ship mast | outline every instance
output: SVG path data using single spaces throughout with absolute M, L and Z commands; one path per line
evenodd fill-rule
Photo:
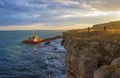
M 33 28 L 32 31 L 33 37 L 35 34 Z

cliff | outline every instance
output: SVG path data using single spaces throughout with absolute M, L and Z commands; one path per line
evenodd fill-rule
M 97 31 L 93 31 L 89 33 L 84 30 L 74 30 L 72 31 L 68 31 L 63 33 L 63 44 L 67 52 L 66 53 L 66 74 L 67 78 L 120 78 L 120 33 L 115 33 L 108 31 L 109 32 Z
M 103 29 L 105 27 L 103 26 L 108 26 L 108 28 L 119 29 L 120 29 L 120 21 L 115 21 L 113 22 L 112 22 L 100 24 L 93 25 L 93 29 Z

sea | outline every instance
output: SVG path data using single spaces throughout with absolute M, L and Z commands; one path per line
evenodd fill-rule
M 47 45 L 46 46 L 44 41 L 44 43 L 40 43 L 36 45 L 30 45 L 22 43 L 22 41 L 26 39 L 32 35 L 34 33 L 31 31 L 27 31 L 28 30 L 24 31 L 0 31 L 0 78 L 65 78 L 65 50 L 63 46 L 61 44 L 61 40 L 63 39 L 59 39 L 51 41 L 51 43 Z M 62 33 L 64 31 L 46 30 L 37 30 L 33 32 L 36 34 L 40 37 L 42 38 L 46 38 L 53 37 Z M 57 48 L 57 50 L 54 49 Z

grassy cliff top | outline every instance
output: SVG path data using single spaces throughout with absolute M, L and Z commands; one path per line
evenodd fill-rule
M 107 28 L 120 29 L 120 21 L 115 21 L 111 22 L 105 23 L 93 25 L 93 29 L 101 29 L 105 26 L 109 27 Z
M 89 32 L 88 32 L 87 28 L 86 30 L 71 30 L 63 33 L 63 37 L 69 37 L 70 38 L 79 40 L 80 39 L 94 40 L 100 40 L 104 39 L 105 41 L 105 39 L 110 40 L 108 39 L 112 40 L 110 39 L 116 40 L 120 40 L 120 30 L 115 29 L 117 30 L 113 29 L 105 31 L 101 30 L 93 30 L 93 29 Z

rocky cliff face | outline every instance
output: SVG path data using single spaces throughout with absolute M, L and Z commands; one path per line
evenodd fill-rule
M 101 32 L 82 33 L 78 30 L 76 31 L 70 31 L 63 33 L 64 44 L 64 48 L 65 46 L 67 52 L 66 53 L 66 74 L 67 78 L 120 78 L 120 38 L 120 34 L 110 34 L 106 36 L 104 33 L 108 33 L 109 32 L 105 32 L 99 33 Z M 102 35 L 102 37 L 98 36 L 101 35 Z M 84 37 L 83 35 L 84 33 Z

